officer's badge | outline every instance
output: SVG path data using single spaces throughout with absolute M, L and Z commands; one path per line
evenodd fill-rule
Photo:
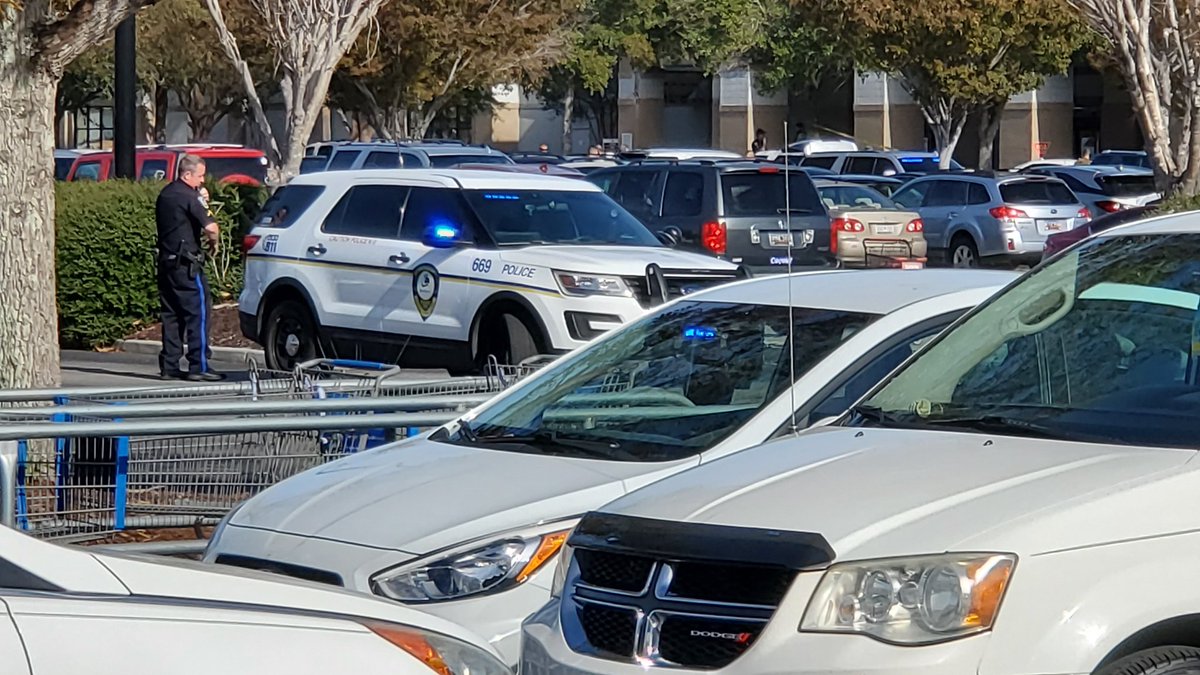
M 439 290 L 440 280 L 436 268 L 428 264 L 419 266 L 414 270 L 412 291 L 416 308 L 423 320 L 428 319 L 432 314 L 436 304 Z

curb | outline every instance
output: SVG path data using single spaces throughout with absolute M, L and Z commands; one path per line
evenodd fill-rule
M 226 366 L 245 367 L 247 356 L 262 365 L 266 363 L 262 349 L 212 346 L 212 361 Z M 127 353 L 157 356 L 161 350 L 161 342 L 152 340 L 125 340 L 117 342 L 116 349 Z

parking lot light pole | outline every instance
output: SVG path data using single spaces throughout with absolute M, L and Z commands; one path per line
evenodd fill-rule
M 135 177 L 136 118 L 136 93 L 137 87 L 136 64 L 136 20 L 133 15 L 121 22 L 116 29 L 114 61 L 115 68 L 114 99 L 114 175 L 118 178 L 131 179 Z

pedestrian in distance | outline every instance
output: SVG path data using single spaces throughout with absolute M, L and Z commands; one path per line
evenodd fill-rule
M 188 154 L 180 159 L 176 179 L 161 190 L 156 202 L 157 249 L 157 285 L 159 290 L 162 322 L 162 348 L 159 358 L 161 379 L 186 379 L 194 381 L 218 381 L 225 378 L 210 369 L 211 349 L 208 336 L 210 309 L 208 286 L 204 271 L 205 247 L 212 254 L 218 253 L 219 227 L 207 205 L 207 191 L 203 187 L 207 166 L 202 158 Z M 187 346 L 187 371 L 180 367 L 184 354 L 184 345 Z
M 767 142 L 767 135 L 764 129 L 758 128 L 755 133 L 755 137 L 752 143 L 751 148 L 752 152 L 758 152 L 766 150 Z

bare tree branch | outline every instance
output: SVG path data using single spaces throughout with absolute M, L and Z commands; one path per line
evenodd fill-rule
M 35 51 L 37 64 L 58 79 L 66 67 L 89 47 L 107 40 L 118 24 L 141 9 L 154 4 L 157 0 L 79 0 L 64 16 L 34 28 L 37 44 Z

